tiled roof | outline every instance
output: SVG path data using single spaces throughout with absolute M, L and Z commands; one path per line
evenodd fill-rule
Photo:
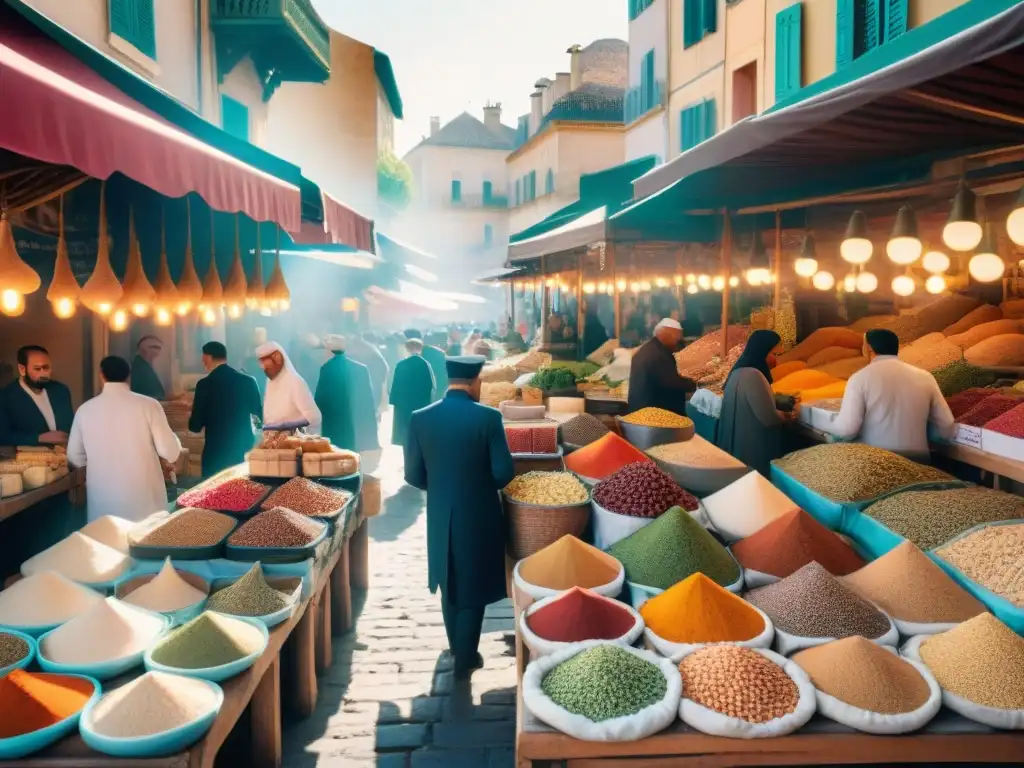
M 464 112 L 445 125 L 435 134 L 424 139 L 418 146 L 438 146 L 506 150 L 510 151 L 516 147 L 516 130 L 503 124 L 496 130 L 491 130 L 482 121 L 468 113 Z
M 583 85 L 556 101 L 544 119 L 544 124 L 554 121 L 624 123 L 624 106 L 625 88 L 585 82 Z
M 628 45 L 625 41 L 617 39 L 601 39 L 593 42 L 581 51 L 582 82 L 624 88 L 628 88 Z

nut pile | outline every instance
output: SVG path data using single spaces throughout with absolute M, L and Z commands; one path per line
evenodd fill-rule
M 1018 398 L 995 394 L 981 402 L 961 416 L 957 418 L 957 422 L 964 425 L 979 427 L 986 426 L 990 421 L 1020 405 L 1022 401 Z
M 727 645 L 703 648 L 685 657 L 679 665 L 683 683 L 683 696 L 698 704 L 727 716 L 753 723 L 765 723 L 792 713 L 799 702 L 799 688 L 782 668 L 761 654 L 751 649 Z
M 0 632 L 0 670 L 23 659 L 29 654 L 30 648 L 28 644 L 21 637 L 8 633 Z
M 584 413 L 572 417 L 562 424 L 559 429 L 562 442 L 572 445 L 585 446 L 599 439 L 609 432 L 608 428 L 595 416 Z
M 542 690 L 557 704 L 572 713 L 585 717 L 594 722 L 600 722 L 618 717 L 633 715 L 661 700 L 667 694 L 667 682 L 663 673 L 656 665 L 618 646 L 601 645 L 579 653 L 548 672 L 541 684 Z
M 668 410 L 654 407 L 646 407 L 622 417 L 622 420 L 630 424 L 642 426 L 662 428 L 688 428 L 694 425 L 691 419 Z
M 304 478 L 294 478 L 277 488 L 263 504 L 262 509 L 267 510 L 277 507 L 283 507 L 311 517 L 328 516 L 343 508 L 354 496 L 351 492 L 341 489 L 333 489 Z
M 235 615 L 251 617 L 265 616 L 278 612 L 288 606 L 290 598 L 281 592 L 272 588 L 265 580 L 261 564 L 257 561 L 249 571 L 233 584 L 216 592 L 208 600 L 208 610 Z
M 970 388 L 990 386 L 996 379 L 995 374 L 984 369 L 963 361 L 954 361 L 933 371 L 932 374 L 938 383 L 943 396 L 949 397 Z
M 744 466 L 741 462 L 698 435 L 686 441 L 659 445 L 650 449 L 646 452 L 655 459 L 671 464 L 683 466 L 700 467 L 711 469 L 739 468 Z
M 269 487 L 245 478 L 233 478 L 215 485 L 201 486 L 181 495 L 178 500 L 179 505 L 225 512 L 245 512 L 252 508 L 269 491 Z
M 793 479 L 815 492 L 832 500 L 846 502 L 865 500 L 895 491 L 912 484 L 927 482 L 955 482 L 954 478 L 936 469 L 916 463 L 904 457 L 880 448 L 857 443 L 836 443 L 819 445 L 794 452 L 772 462 Z
M 548 472 L 534 471 L 515 477 L 505 489 L 505 493 L 513 500 L 521 503 L 554 506 L 559 506 L 585 503 L 589 501 L 589 493 L 583 484 L 570 472 Z
M 675 483 L 673 479 L 652 463 L 637 462 L 629 464 L 596 485 L 593 494 L 594 501 L 606 510 L 620 514 L 642 517 L 657 517 L 672 507 L 679 506 L 691 512 L 699 508 L 699 502 L 694 496 Z
M 1009 410 L 985 424 L 985 429 L 997 432 L 1012 437 L 1019 438 L 1024 438 L 1024 404 L 1018 404 L 1017 406 Z
M 868 507 L 864 513 L 926 551 L 936 548 L 969 529 L 982 523 L 1024 518 L 1024 500 L 1015 495 L 979 487 L 936 491 L 908 491 L 883 499 Z
M 1018 608 L 1024 609 L 1024 524 L 990 525 L 938 550 L 937 555 L 960 570 L 970 579 L 1014 604 Z
M 288 509 L 278 507 L 260 513 L 242 525 L 230 536 L 228 543 L 233 546 L 250 547 L 279 547 L 286 548 L 306 546 L 316 540 L 324 531 L 326 524 Z
M 227 515 L 205 509 L 195 508 L 186 508 L 170 515 L 154 528 L 146 530 L 134 529 L 127 535 L 131 544 L 147 547 L 159 547 L 176 548 L 213 546 L 219 544 L 236 525 L 235 519 Z

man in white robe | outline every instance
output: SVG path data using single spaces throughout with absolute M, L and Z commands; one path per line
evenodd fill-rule
M 275 342 L 267 342 L 256 349 L 256 356 L 268 378 L 263 406 L 264 414 L 263 419 L 264 425 L 274 425 L 292 422 L 308 422 L 307 432 L 318 435 L 321 430 L 322 414 L 306 381 L 298 374 L 281 345 Z
M 169 425 L 163 408 L 155 399 L 132 392 L 129 385 L 130 367 L 126 359 L 108 356 L 101 361 L 100 370 L 103 387 L 101 394 L 83 404 L 76 414 L 71 429 L 67 450 L 68 460 L 74 467 L 86 467 L 88 515 L 90 522 L 104 515 L 113 515 L 137 522 L 159 510 L 166 509 L 168 502 L 161 459 L 171 464 L 179 458 L 181 444 Z

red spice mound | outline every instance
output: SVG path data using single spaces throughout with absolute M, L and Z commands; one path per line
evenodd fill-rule
M 947 402 L 954 417 L 956 419 L 965 414 L 987 398 L 997 393 L 994 389 L 972 388 L 959 393 L 947 398 Z
M 744 568 L 784 578 L 789 576 L 810 562 L 816 561 L 830 573 L 837 576 L 847 575 L 863 567 L 865 563 L 853 549 L 832 532 L 804 511 L 797 509 L 776 519 L 752 535 L 733 545 L 732 553 Z
M 654 463 L 647 455 L 613 432 L 610 432 L 599 439 L 567 456 L 564 463 L 567 469 L 587 478 L 604 479 L 629 464 L 639 462 Z
M 604 598 L 588 589 L 575 587 L 549 604 L 529 615 L 527 619 L 529 628 L 540 638 L 556 642 L 580 642 L 588 640 L 612 640 L 620 638 L 633 628 L 636 619 L 625 607 L 612 600 Z
M 10 738 L 39 730 L 53 725 L 82 710 L 94 691 L 94 684 L 80 678 L 62 675 L 41 673 L 30 673 L 23 670 L 16 670 L 0 679 L 0 738 Z
M 592 499 L 606 510 L 620 514 L 641 517 L 657 517 L 672 507 L 678 506 L 692 512 L 700 507 L 695 497 L 676 483 L 673 478 L 651 463 L 638 462 L 627 465 L 595 486 Z
M 269 487 L 245 478 L 232 478 L 220 484 L 196 488 L 181 495 L 178 499 L 178 505 L 182 507 L 190 507 L 223 512 L 244 512 L 250 509 L 269 491 Z
M 1022 403 L 993 419 L 984 425 L 985 429 L 993 431 L 1013 437 L 1018 438 L 1024 438 L 1024 401 Z
M 995 394 L 985 399 L 962 416 L 957 418 L 957 422 L 964 425 L 979 427 L 985 426 L 988 422 L 1020 405 L 1022 401 L 1019 399 L 999 394 Z

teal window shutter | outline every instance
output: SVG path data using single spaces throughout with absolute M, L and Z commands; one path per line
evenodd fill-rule
M 893 40 L 906 32 L 908 28 L 908 0 L 886 0 L 885 16 L 884 39 L 885 42 Z
M 490 202 L 493 196 L 493 189 L 492 182 L 488 181 L 484 181 L 482 187 L 483 201 L 485 204 Z
M 484 245 L 489 247 L 492 243 L 493 239 L 493 226 L 490 224 L 484 224 Z
M 517 179 L 515 183 L 515 196 L 514 194 L 515 205 L 518 206 L 521 204 L 521 180 Z
M 718 0 L 701 0 L 702 4 L 701 11 L 701 24 L 702 36 L 713 33 L 717 30 L 717 4 Z
M 701 34 L 700 29 L 701 23 L 700 4 L 704 0 L 682 0 L 683 6 L 683 38 L 684 48 L 690 47 L 701 41 Z
M 715 99 L 711 99 L 704 102 L 704 130 L 703 139 L 706 140 L 716 135 L 717 131 L 717 116 L 716 103 Z
M 461 194 L 462 188 L 460 180 L 452 180 L 451 185 L 451 198 L 452 202 L 461 202 Z
M 651 50 L 644 56 L 643 67 L 643 80 L 646 84 L 646 92 L 643 98 L 643 111 L 651 110 L 655 105 L 655 51 Z
M 555 190 L 554 179 L 554 174 L 553 169 L 549 168 L 546 173 L 545 188 L 545 194 L 553 194 Z
M 798 3 L 780 11 L 776 15 L 775 64 L 775 101 L 782 101 L 799 91 L 802 86 L 801 72 L 802 68 L 802 4 Z
M 109 31 L 130 43 L 142 53 L 153 60 L 157 59 L 155 23 L 154 0 L 108 0 Z
M 227 133 L 245 141 L 249 141 L 249 110 L 244 104 L 226 95 L 221 94 L 221 118 L 222 126 Z
M 681 149 L 685 151 L 695 146 L 700 141 L 698 132 L 699 128 L 697 120 L 698 107 L 689 107 L 682 110 L 681 115 Z
M 856 56 L 855 51 L 855 31 L 856 25 L 855 0 L 837 0 L 836 9 L 836 52 L 835 59 L 836 71 L 852 63 Z

